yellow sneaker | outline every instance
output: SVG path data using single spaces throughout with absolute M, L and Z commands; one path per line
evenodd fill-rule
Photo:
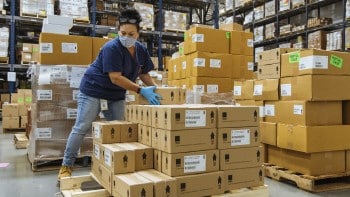
M 66 177 L 70 177 L 72 173 L 72 167 L 65 166 L 61 166 L 58 176 L 58 180 L 60 180 L 62 178 Z

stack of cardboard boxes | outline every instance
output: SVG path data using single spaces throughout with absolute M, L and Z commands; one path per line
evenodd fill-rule
M 142 27 L 144 29 L 154 30 L 154 9 L 152 4 L 138 3 L 134 3 L 134 8 L 140 12 L 142 18 L 142 22 L 140 23 L 140 27 Z
M 259 68 L 266 69 L 263 63 L 272 57 L 280 62 L 274 65 L 281 72 L 271 77 L 280 79 L 263 79 L 267 81 L 276 80 L 277 86 L 262 86 L 262 96 L 259 100 L 256 94 L 261 87 L 255 82 L 246 81 L 241 87 L 234 87 L 240 90 L 244 99 L 251 98 L 256 101 L 236 101 L 242 105 L 260 105 L 264 112 L 260 128 L 262 140 L 267 151 L 267 162 L 307 175 L 325 175 L 349 172 L 348 150 L 350 145 L 345 141 L 349 136 L 349 120 L 349 113 L 348 102 L 350 95 L 346 85 L 338 85 L 350 83 L 350 69 L 345 66 L 350 60 L 350 55 L 346 53 L 320 50 L 310 50 L 294 51 L 290 49 L 276 49 L 260 53 Z M 258 77 L 265 78 L 269 77 L 259 72 Z
M 35 16 L 44 17 L 48 15 L 54 15 L 54 0 L 21 0 L 20 3 L 20 15 L 23 16 Z
M 169 61 L 168 77 L 170 85 L 182 87 L 186 86 L 186 88 L 195 91 L 202 93 L 223 93 L 232 91 L 232 79 L 250 79 L 254 77 L 253 48 L 252 34 L 241 31 L 241 26 L 233 24 L 227 24 L 222 26 L 222 30 L 214 29 L 202 26 L 194 27 L 185 32 L 185 40 L 179 50 L 181 56 Z
M 186 96 L 186 92 L 185 89 L 180 88 L 176 87 L 157 87 L 155 91 L 155 93 L 161 96 L 162 97 L 158 99 L 162 105 L 181 104 L 185 103 Z M 128 91 L 126 98 L 126 100 L 128 104 L 135 105 L 148 105 L 149 103 L 142 95 L 135 93 L 137 92 Z
M 31 62 L 39 62 L 39 44 L 23 43 L 21 55 L 21 64 L 29 64 Z
M 1 27 L 3 28 L 0 28 L 0 60 L 3 62 L 7 62 L 8 64 L 8 54 L 9 38 L 9 28 L 5 27 Z
M 71 130 L 77 115 L 77 96 L 79 93 L 79 89 L 80 81 L 86 69 L 85 67 L 62 65 L 51 66 L 45 65 L 43 66 L 34 66 L 33 70 L 35 74 L 32 75 L 32 84 L 33 102 L 31 111 L 32 115 L 32 131 L 30 135 L 30 141 L 28 151 L 29 158 L 32 163 L 41 159 L 54 158 L 58 158 L 63 156 L 67 139 Z M 92 149 L 92 140 L 91 133 L 88 133 L 86 138 L 84 140 L 80 153 L 81 156 L 91 155 Z

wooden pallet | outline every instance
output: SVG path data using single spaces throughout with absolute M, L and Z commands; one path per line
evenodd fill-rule
M 269 197 L 269 190 L 267 185 L 263 185 L 265 186 L 253 187 L 243 188 L 229 191 L 229 192 L 222 194 L 218 195 L 214 195 L 211 197 Z
M 306 5 L 305 4 L 304 2 L 300 3 L 294 4 L 292 6 L 292 9 L 296 9 L 301 7 Z
M 32 171 L 37 172 L 44 171 L 48 171 L 57 170 L 61 168 L 63 158 L 61 157 L 57 157 L 53 158 L 46 158 L 34 159 L 34 161 L 32 163 L 31 160 Z M 87 167 L 91 165 L 91 156 L 81 156 L 76 159 L 74 167 L 75 168 Z
M 328 175 L 315 176 L 305 175 L 277 166 L 270 164 L 265 164 L 265 176 L 266 176 L 278 181 L 284 181 L 291 182 L 301 189 L 312 192 L 321 192 L 334 190 L 349 189 L 350 187 L 350 173 L 343 173 Z
M 6 15 L 6 10 L 0 10 L 0 14 L 2 15 Z
M 23 61 L 22 59 L 21 64 L 22 65 L 29 65 L 36 64 L 39 62 L 33 61 Z
M 14 141 L 16 149 L 26 149 L 28 144 L 28 139 L 26 135 L 27 134 L 15 134 L 14 137 Z
M 87 18 L 83 17 L 81 18 L 77 18 L 73 19 L 73 22 L 77 24 L 80 24 L 78 23 L 83 24 L 90 24 L 90 22 L 88 18 L 86 17 Z
M 22 17 L 37 18 L 46 18 L 46 15 L 35 14 L 31 13 L 22 13 L 20 14 Z
M 62 178 L 60 181 L 60 193 L 55 196 L 68 197 L 109 197 L 111 196 L 108 191 L 101 186 L 91 174 L 90 175 L 76 176 L 71 177 L 67 178 Z M 88 184 L 89 186 L 90 187 L 85 187 L 84 184 Z
M 0 57 L 0 64 L 8 64 L 9 62 L 9 58 L 7 57 Z
M 25 128 L 3 128 L 3 133 L 13 133 L 11 134 L 16 133 L 24 133 L 25 132 Z

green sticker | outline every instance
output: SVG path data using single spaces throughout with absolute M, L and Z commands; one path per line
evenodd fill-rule
M 289 63 L 298 63 L 300 60 L 300 52 L 293 52 L 295 53 L 291 53 L 289 56 Z
M 24 98 L 18 98 L 18 103 L 24 103 Z
M 32 101 L 32 97 L 26 97 L 25 100 L 26 103 L 31 103 Z
M 183 47 L 179 47 L 179 52 L 182 56 L 183 52 Z
M 32 48 L 32 52 L 39 52 L 39 49 L 37 48 Z
M 228 40 L 231 36 L 231 32 L 226 32 L 226 37 Z
M 330 64 L 338 68 L 342 68 L 343 66 L 343 59 L 334 55 L 331 55 Z

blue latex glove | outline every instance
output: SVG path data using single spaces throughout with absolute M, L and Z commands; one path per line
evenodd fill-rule
M 158 99 L 161 99 L 161 96 L 155 93 L 154 92 L 155 88 L 156 90 L 156 86 L 151 86 L 147 87 L 142 87 L 140 91 L 140 94 L 146 98 L 151 105 L 160 105 L 160 103 Z

